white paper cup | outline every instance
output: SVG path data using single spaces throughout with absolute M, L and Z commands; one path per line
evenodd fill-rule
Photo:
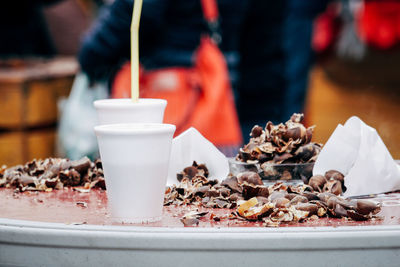
M 168 101 L 161 99 L 156 99 L 144 98 L 140 99 L 139 98 L 137 102 L 133 102 L 131 98 L 126 98 L 122 99 L 104 99 L 95 101 L 94 105 L 97 111 L 98 119 L 98 125 L 110 124 L 127 123 L 163 123 L 164 112 Z
M 95 131 L 98 140 L 105 178 L 109 207 L 112 219 L 117 222 L 134 223 L 157 221 L 161 219 L 169 162 L 171 145 L 173 136 L 176 126 L 170 124 L 140 123 L 136 124 L 116 124 L 95 126 Z

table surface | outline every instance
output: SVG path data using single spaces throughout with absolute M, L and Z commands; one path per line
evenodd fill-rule
M 109 225 L 122 225 L 156 227 L 164 227 L 175 228 L 184 227 L 180 220 L 184 214 L 197 208 L 192 206 L 182 207 L 169 206 L 164 207 L 162 220 L 158 222 L 141 224 L 125 224 L 115 223 L 110 219 L 107 207 L 107 197 L 106 192 L 100 189 L 91 190 L 90 192 L 81 192 L 75 191 L 71 188 L 66 188 L 63 190 L 55 190 L 51 192 L 31 192 L 13 193 L 14 189 L 6 189 L 4 188 L 0 190 L 0 199 L 2 200 L 0 204 L 0 218 L 44 222 L 68 224 Z M 326 218 L 300 223 L 282 224 L 281 227 L 313 227 L 330 226 L 334 227 L 345 226 L 376 225 L 400 225 L 400 193 L 390 193 L 392 194 L 380 195 L 370 199 L 382 203 L 382 210 L 378 215 L 383 219 L 358 222 L 345 219 Z M 198 227 L 258 227 L 263 224 L 260 222 L 254 222 L 224 219 L 218 222 L 210 220 L 211 213 L 220 216 L 231 212 L 234 210 L 224 209 L 212 209 L 200 208 L 199 211 L 208 211 L 209 213 L 200 220 Z

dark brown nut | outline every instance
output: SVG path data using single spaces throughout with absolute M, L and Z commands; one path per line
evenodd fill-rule
M 368 220 L 369 217 L 361 214 L 353 210 L 347 210 L 347 216 L 356 221 L 363 221 Z
M 346 209 L 355 209 L 357 204 L 353 200 L 344 199 L 340 197 L 337 198 L 337 203 L 344 207 Z
M 177 179 L 180 183 L 184 177 L 183 173 L 177 173 Z
M 193 166 L 189 166 L 189 167 L 184 168 L 183 173 L 184 171 L 184 174 L 188 176 L 190 179 L 194 177 L 197 173 L 197 168 Z
M 325 176 L 328 181 L 329 180 L 337 180 L 341 182 L 342 183 L 344 183 L 344 176 L 341 172 L 334 170 L 330 170 L 325 173 Z
M 209 191 L 205 192 L 204 196 L 209 197 L 216 197 L 220 196 L 220 192 L 214 189 L 210 189 L 212 190 L 207 190 Z
M 195 161 L 193 161 L 192 166 L 197 168 L 198 167 L 198 163 Z
M 308 203 L 315 204 L 320 208 L 328 209 L 326 208 L 328 208 L 326 203 L 321 201 L 322 200 L 311 200 L 313 201 L 308 201 L 310 202 Z
M 231 194 L 228 198 L 228 200 L 234 202 L 232 201 L 237 201 L 242 198 L 238 193 L 233 193 L 235 194 Z
M 333 197 L 332 197 L 328 199 L 327 204 L 328 208 L 333 209 L 335 208 L 337 203 L 338 203 L 338 199 Z
M 314 191 L 311 186 L 307 185 L 304 185 L 302 186 L 303 192 L 314 192 Z
M 287 198 L 290 200 L 294 199 L 296 196 L 300 196 L 298 194 L 294 193 L 289 193 L 286 195 L 286 199 Z M 288 190 L 290 188 L 289 186 Z
M 308 202 L 308 198 L 304 196 L 300 195 L 298 195 L 292 199 L 291 200 L 291 204 L 294 205 L 298 204 L 299 203 L 306 203 Z
M 184 195 L 185 193 L 185 189 L 183 188 L 176 188 L 176 192 L 180 195 Z
M 319 198 L 317 194 L 315 193 L 304 191 L 306 192 L 301 193 L 301 195 L 306 197 L 309 201 L 314 200 L 319 200 Z
M 245 172 L 238 174 L 237 178 L 239 183 L 241 184 L 245 182 L 249 183 L 250 184 L 259 185 L 263 185 L 262 179 L 261 178 L 258 173 L 254 172 L 253 172 L 247 171 L 249 172 Z
M 273 203 L 274 203 L 276 208 L 282 208 L 287 207 L 287 205 L 291 202 L 286 198 L 278 198 L 274 200 Z
M 281 182 L 276 182 L 276 183 L 270 186 L 269 187 L 270 193 L 275 191 L 279 191 L 285 193 L 285 198 L 287 193 L 288 195 L 288 186 L 284 184 Z
M 35 169 L 29 172 L 29 173 L 31 176 L 35 176 L 38 177 L 44 173 L 44 169 L 36 168 L 38 169 Z
M 104 177 L 99 177 L 97 180 L 96 186 L 104 190 L 106 190 L 106 186 Z
M 233 176 L 231 176 L 225 179 L 221 182 L 221 185 L 225 186 L 229 188 L 234 192 L 242 193 L 242 189 L 240 185 L 239 184 L 237 177 Z
M 318 145 L 314 143 L 308 143 L 298 148 L 294 154 L 295 157 L 299 159 L 303 162 L 309 162 L 314 156 L 318 155 L 321 149 L 322 148 Z
M 73 169 L 70 170 L 71 185 L 75 186 L 80 184 L 81 180 L 81 176 L 78 171 L 77 171 Z
M 331 193 L 335 194 L 336 195 L 341 195 L 343 193 L 342 184 L 340 181 L 335 181 L 337 182 L 333 183 L 332 187 L 330 189 Z
M 208 185 L 213 186 L 219 183 L 219 181 L 215 179 L 211 180 L 206 179 L 208 178 L 202 177 L 205 178 L 203 183 L 204 185 Z
M 251 132 L 250 136 L 255 138 L 260 136 L 262 134 L 263 130 L 263 128 L 257 125 L 255 125 L 251 131 Z
M 64 185 L 68 186 L 72 186 L 77 185 L 80 183 L 81 179 L 81 177 L 79 173 L 74 169 L 68 169 L 70 170 L 62 171 L 58 174 L 59 181 L 60 180 Z
M 275 163 L 280 164 L 287 160 L 294 157 L 293 156 L 293 155 L 289 153 L 284 153 L 282 154 L 276 154 L 273 159 L 274 164 Z
M 325 177 L 321 175 L 315 175 L 311 177 L 309 181 L 309 184 L 315 191 L 322 192 L 322 189 L 327 181 Z
M 290 128 L 286 131 L 283 133 L 282 138 L 283 140 L 287 141 L 290 139 L 295 140 L 293 141 L 300 139 L 305 140 L 306 138 L 306 129 L 302 124 L 298 123 L 295 127 Z
M 198 171 L 199 170 L 203 170 L 204 172 L 204 176 L 207 178 L 209 175 L 209 171 L 205 164 L 201 164 L 197 166 Z
M 87 157 L 83 157 L 83 158 L 71 162 L 71 168 L 75 169 L 78 172 L 82 175 L 83 174 L 87 172 L 90 167 L 91 163 L 90 159 Z M 60 164 L 60 168 L 61 170 L 61 166 Z
M 268 154 L 262 153 L 264 154 L 259 155 L 258 159 L 259 163 L 263 163 L 272 159 L 272 154 Z
M 340 181 L 334 180 L 328 180 L 325 184 L 323 188 L 323 189 L 324 192 L 328 192 L 332 193 L 336 195 L 341 195 L 343 191 L 342 189 L 342 185 Z
M 294 207 L 298 210 L 307 211 L 309 212 L 309 216 L 313 215 L 317 215 L 318 211 L 318 205 L 310 203 L 299 203 Z
M 325 192 L 318 194 L 319 199 L 323 202 L 326 203 L 328 202 L 329 198 L 333 197 L 336 198 L 337 198 L 337 196 L 329 192 Z
M 331 196 L 333 197 L 330 197 L 326 203 L 326 204 L 330 209 L 334 209 L 337 204 L 341 205 L 343 208 L 348 209 L 353 209 L 354 207 L 353 205 L 352 207 L 352 202 L 336 196 Z
M 56 187 L 57 183 L 58 183 L 58 179 L 56 178 L 52 178 L 54 179 L 47 180 L 45 181 L 45 185 L 50 188 L 52 188 Z
M 249 161 L 251 157 L 250 152 L 246 151 L 241 148 L 240 147 L 238 154 L 237 159 L 241 161 L 246 162 L 248 159 Z
M 314 127 L 309 127 L 308 129 L 307 127 L 306 134 L 306 138 L 304 143 L 306 144 L 311 142 L 312 138 L 313 132 Z
M 228 188 L 224 187 L 223 187 L 219 189 L 218 189 L 223 197 L 228 197 L 230 194 L 230 190 Z
M 345 217 L 347 216 L 347 212 L 345 208 L 341 205 L 340 204 L 336 204 L 334 210 L 334 214 L 338 217 Z
M 298 195 L 302 193 L 306 187 L 306 186 L 309 187 L 308 185 L 302 185 L 301 187 L 297 186 L 290 185 L 286 187 L 288 188 L 286 189 L 288 193 L 295 193 L 293 194 Z M 312 190 L 307 190 L 305 191 L 311 192 L 313 191 L 311 187 L 309 188 Z
M 194 192 L 195 195 L 203 195 L 210 190 L 211 187 L 208 185 L 204 186 L 202 186 L 198 188 L 196 188 L 196 190 Z
M 260 196 L 265 197 L 267 198 L 269 195 L 269 191 L 267 187 L 265 186 L 257 186 L 250 184 L 249 184 L 246 182 L 244 182 L 243 186 L 242 184 L 243 190 L 243 197 L 245 200 L 250 199 L 254 197 Z
M 357 212 L 363 215 L 374 214 L 374 215 L 378 213 L 381 209 L 381 207 L 377 204 L 371 201 L 358 199 L 360 200 L 357 200 L 356 209 Z
M 275 200 L 275 199 L 282 198 L 286 197 L 287 193 L 283 191 L 276 191 L 272 192 L 268 198 L 271 202 Z
M 25 163 L 25 168 L 24 168 L 27 172 L 35 170 L 38 166 L 36 160 L 32 160 L 32 161 L 27 163 L 26 165 Z
M 102 165 L 101 159 L 96 159 L 94 163 L 96 167 L 96 168 L 101 169 L 103 168 Z

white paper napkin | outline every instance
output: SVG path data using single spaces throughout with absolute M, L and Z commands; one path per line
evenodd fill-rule
M 177 179 L 177 173 L 181 172 L 184 168 L 192 165 L 193 161 L 195 161 L 199 164 L 206 164 L 209 171 L 209 179 L 217 179 L 220 181 L 226 178 L 229 173 L 229 166 L 228 161 L 224 154 L 219 151 L 213 144 L 204 137 L 194 128 L 190 128 L 172 140 L 171 154 L 168 177 L 167 182 L 167 186 L 179 183 Z
M 323 174 L 329 170 L 337 170 L 341 172 L 345 175 L 344 183 L 347 189 L 344 195 L 346 197 L 371 194 L 383 193 L 400 189 L 400 168 L 395 162 L 375 129 L 367 125 L 357 117 L 352 117 L 343 125 L 339 124 L 321 151 L 314 166 L 313 174 Z

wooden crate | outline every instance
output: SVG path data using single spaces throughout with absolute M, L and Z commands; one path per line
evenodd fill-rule
M 74 58 L 56 58 L 47 60 L 39 59 L 33 59 L 0 61 L 0 165 L 4 164 L 10 166 L 18 164 L 22 164 L 34 158 L 45 158 L 55 155 L 55 147 L 56 125 L 58 121 L 58 111 L 57 104 L 60 97 L 68 97 L 73 80 L 78 68 L 78 64 Z
M 64 97 L 68 96 L 72 83 L 73 79 L 78 67 L 76 60 L 72 58 L 58 58 L 51 60 L 44 60 L 32 59 L 24 61 L 18 60 L 4 62 L 0 62 L 0 128 L 13 129 L 23 129 L 53 124 L 57 122 L 58 114 L 57 103 L 60 97 Z
M 316 126 L 314 137 L 316 141 L 325 143 L 336 127 L 339 123 L 343 124 L 346 120 L 352 116 L 358 116 L 366 123 L 376 129 L 384 142 L 395 159 L 400 159 L 400 87 L 390 87 L 383 85 L 354 84 L 348 85 L 340 84 L 330 79 L 322 69 L 318 67 L 312 71 L 310 79 L 310 84 L 306 108 L 307 119 L 309 124 L 315 124 Z

